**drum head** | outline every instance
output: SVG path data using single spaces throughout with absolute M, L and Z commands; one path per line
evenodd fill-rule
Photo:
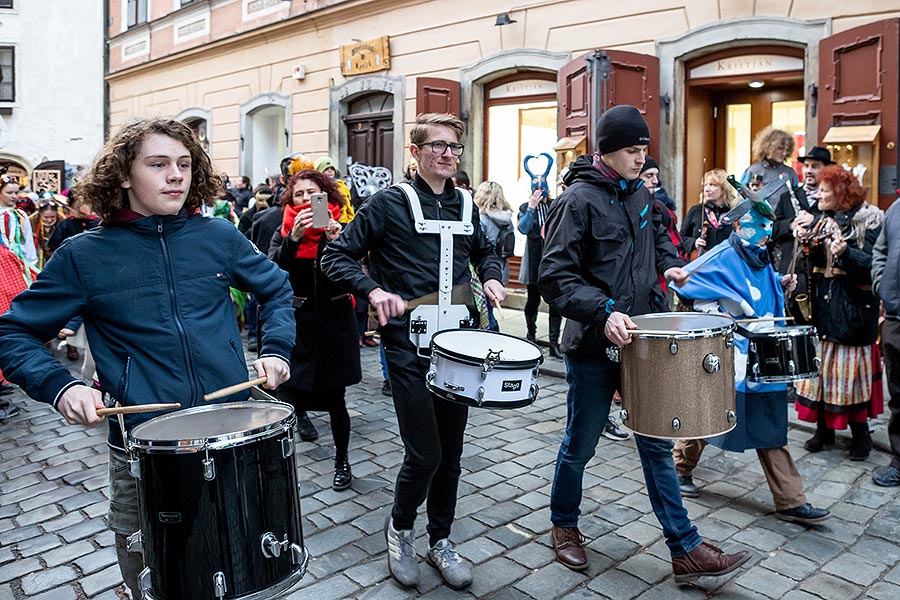
M 640 329 L 678 332 L 686 337 L 703 337 L 719 335 L 735 326 L 733 320 L 730 316 L 700 313 L 673 312 L 671 313 L 656 313 L 634 316 L 630 318 Z M 646 337 L 656 337 L 651 334 Z
M 482 362 L 490 352 L 500 352 L 500 366 L 531 366 L 539 364 L 543 359 L 543 355 L 540 349 L 534 344 L 526 340 L 513 336 L 490 331 L 469 329 L 439 331 L 431 340 L 435 351 L 461 360 Z
M 293 409 L 290 405 L 280 402 L 236 402 L 189 408 L 160 416 L 138 426 L 131 433 L 132 444 L 138 447 L 173 447 L 183 450 L 224 442 L 231 442 L 282 429 L 285 424 L 292 421 Z

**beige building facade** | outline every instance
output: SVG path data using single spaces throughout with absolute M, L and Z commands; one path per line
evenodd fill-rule
M 654 134 L 651 153 L 659 158 L 667 188 L 686 206 L 696 200 L 703 169 L 728 165 L 739 171 L 748 165 L 750 136 L 771 123 L 792 131 L 801 147 L 821 146 L 833 125 L 874 126 L 870 185 L 886 200 L 897 176 L 897 85 L 900 0 L 650 0 L 616 3 L 593 0 L 538 0 L 521 2 L 470 0 L 109 0 L 109 105 L 112 131 L 133 117 L 172 115 L 191 123 L 206 141 L 215 164 L 231 176 L 249 174 L 256 183 L 277 168 L 279 158 L 291 151 L 333 156 L 341 166 L 349 160 L 387 165 L 398 178 L 408 157 L 404 144 L 417 111 L 443 109 L 458 112 L 468 125 L 461 165 L 476 182 L 489 178 L 502 181 L 514 206 L 523 200 L 528 180 L 522 164 L 525 157 L 545 152 L 555 159 L 550 178 L 576 154 L 591 148 L 591 123 L 604 107 L 628 101 L 644 110 Z M 369 73 L 347 74 L 353 59 L 340 60 L 344 52 L 368 52 Z M 370 42 L 386 37 L 387 53 L 372 60 Z M 546 157 L 530 160 L 531 171 L 544 171 Z M 865 71 L 867 81 L 849 84 L 849 74 Z

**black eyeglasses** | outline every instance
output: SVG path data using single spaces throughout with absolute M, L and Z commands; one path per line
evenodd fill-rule
M 431 146 L 431 151 L 436 154 L 444 154 L 449 147 L 453 156 L 461 156 L 464 150 L 464 145 L 459 143 L 449 143 L 442 141 L 434 141 L 432 142 L 427 142 L 420 144 L 416 144 L 419 146 Z

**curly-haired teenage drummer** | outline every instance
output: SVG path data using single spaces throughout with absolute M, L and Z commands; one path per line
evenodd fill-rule
M 189 126 L 173 119 L 152 119 L 127 124 L 106 145 L 78 187 L 104 221 L 104 225 L 66 241 L 59 247 L 31 288 L 18 296 L 0 320 L 0 368 L 34 399 L 52 404 L 69 423 L 95 426 L 105 420 L 95 412 L 104 406 L 104 394 L 124 406 L 179 401 L 183 408 L 202 405 L 204 393 L 247 380 L 247 371 L 228 286 L 254 293 L 262 306 L 261 356 L 252 366 L 269 380 L 264 386 L 273 389 L 289 377 L 289 358 L 295 335 L 291 288 L 286 275 L 225 220 L 202 218 L 199 207 L 212 204 L 223 184 Z M 111 419 L 109 439 L 110 523 L 124 580 L 138 598 L 137 577 L 141 567 L 141 554 L 126 552 L 126 535 L 139 530 L 136 481 L 129 475 L 119 423 Z M 70 318 L 81 313 L 96 365 L 100 389 L 95 389 L 74 378 L 43 344 L 57 334 Z M 159 413 L 127 414 L 123 425 L 127 431 Z M 247 392 L 226 397 L 220 401 L 244 400 Z
M 765 200 L 755 203 L 746 200 L 723 218 L 728 223 L 733 223 L 734 231 L 725 243 L 719 245 L 686 267 L 694 272 L 686 283 L 675 289 L 680 297 L 693 301 L 694 309 L 706 312 L 725 312 L 735 318 L 784 316 L 784 289 L 791 290 L 796 284 L 796 275 L 778 275 L 766 246 L 770 238 L 775 214 Z M 728 451 L 756 450 L 774 500 L 777 519 L 809 525 L 823 521 L 830 516 L 829 511 L 809 505 L 803 492 L 801 477 L 787 446 L 787 388 L 785 383 L 756 383 L 747 378 L 749 340 L 745 336 L 735 335 L 735 379 L 737 424 L 733 430 L 708 442 Z M 699 490 L 692 481 L 692 474 L 708 440 L 679 440 L 672 451 L 683 497 L 699 497 Z
M 568 319 L 560 347 L 566 355 L 568 391 L 566 432 L 559 451 L 551 496 L 552 543 L 558 560 L 573 570 L 588 568 L 583 537 L 578 527 L 585 464 L 592 458 L 608 414 L 613 393 L 620 387 L 620 365 L 613 360 L 615 346 L 624 346 L 633 340 L 628 330 L 637 328 L 629 316 L 656 312 L 666 309 L 657 273 L 680 284 L 687 275 L 666 230 L 653 224 L 652 198 L 639 177 L 650 141 L 649 127 L 635 106 L 619 105 L 605 112 L 597 123 L 597 154 L 578 158 L 566 178 L 567 189 L 551 206 L 546 226 L 545 248 L 539 274 L 539 287 L 545 299 Z M 651 506 L 664 531 L 677 583 L 732 572 L 751 557 L 745 550 L 731 555 L 702 540 L 683 507 L 671 453 L 671 441 L 635 435 Z

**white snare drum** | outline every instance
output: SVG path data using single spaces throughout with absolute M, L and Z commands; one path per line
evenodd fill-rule
M 537 383 L 540 365 L 543 361 L 543 354 L 535 344 L 514 336 L 483 330 L 459 329 L 442 331 L 434 335 L 431 341 L 431 365 L 426 377 L 426 385 L 431 392 L 443 399 L 475 407 L 492 408 L 517 408 L 531 404 L 536 399 L 539 389 Z

